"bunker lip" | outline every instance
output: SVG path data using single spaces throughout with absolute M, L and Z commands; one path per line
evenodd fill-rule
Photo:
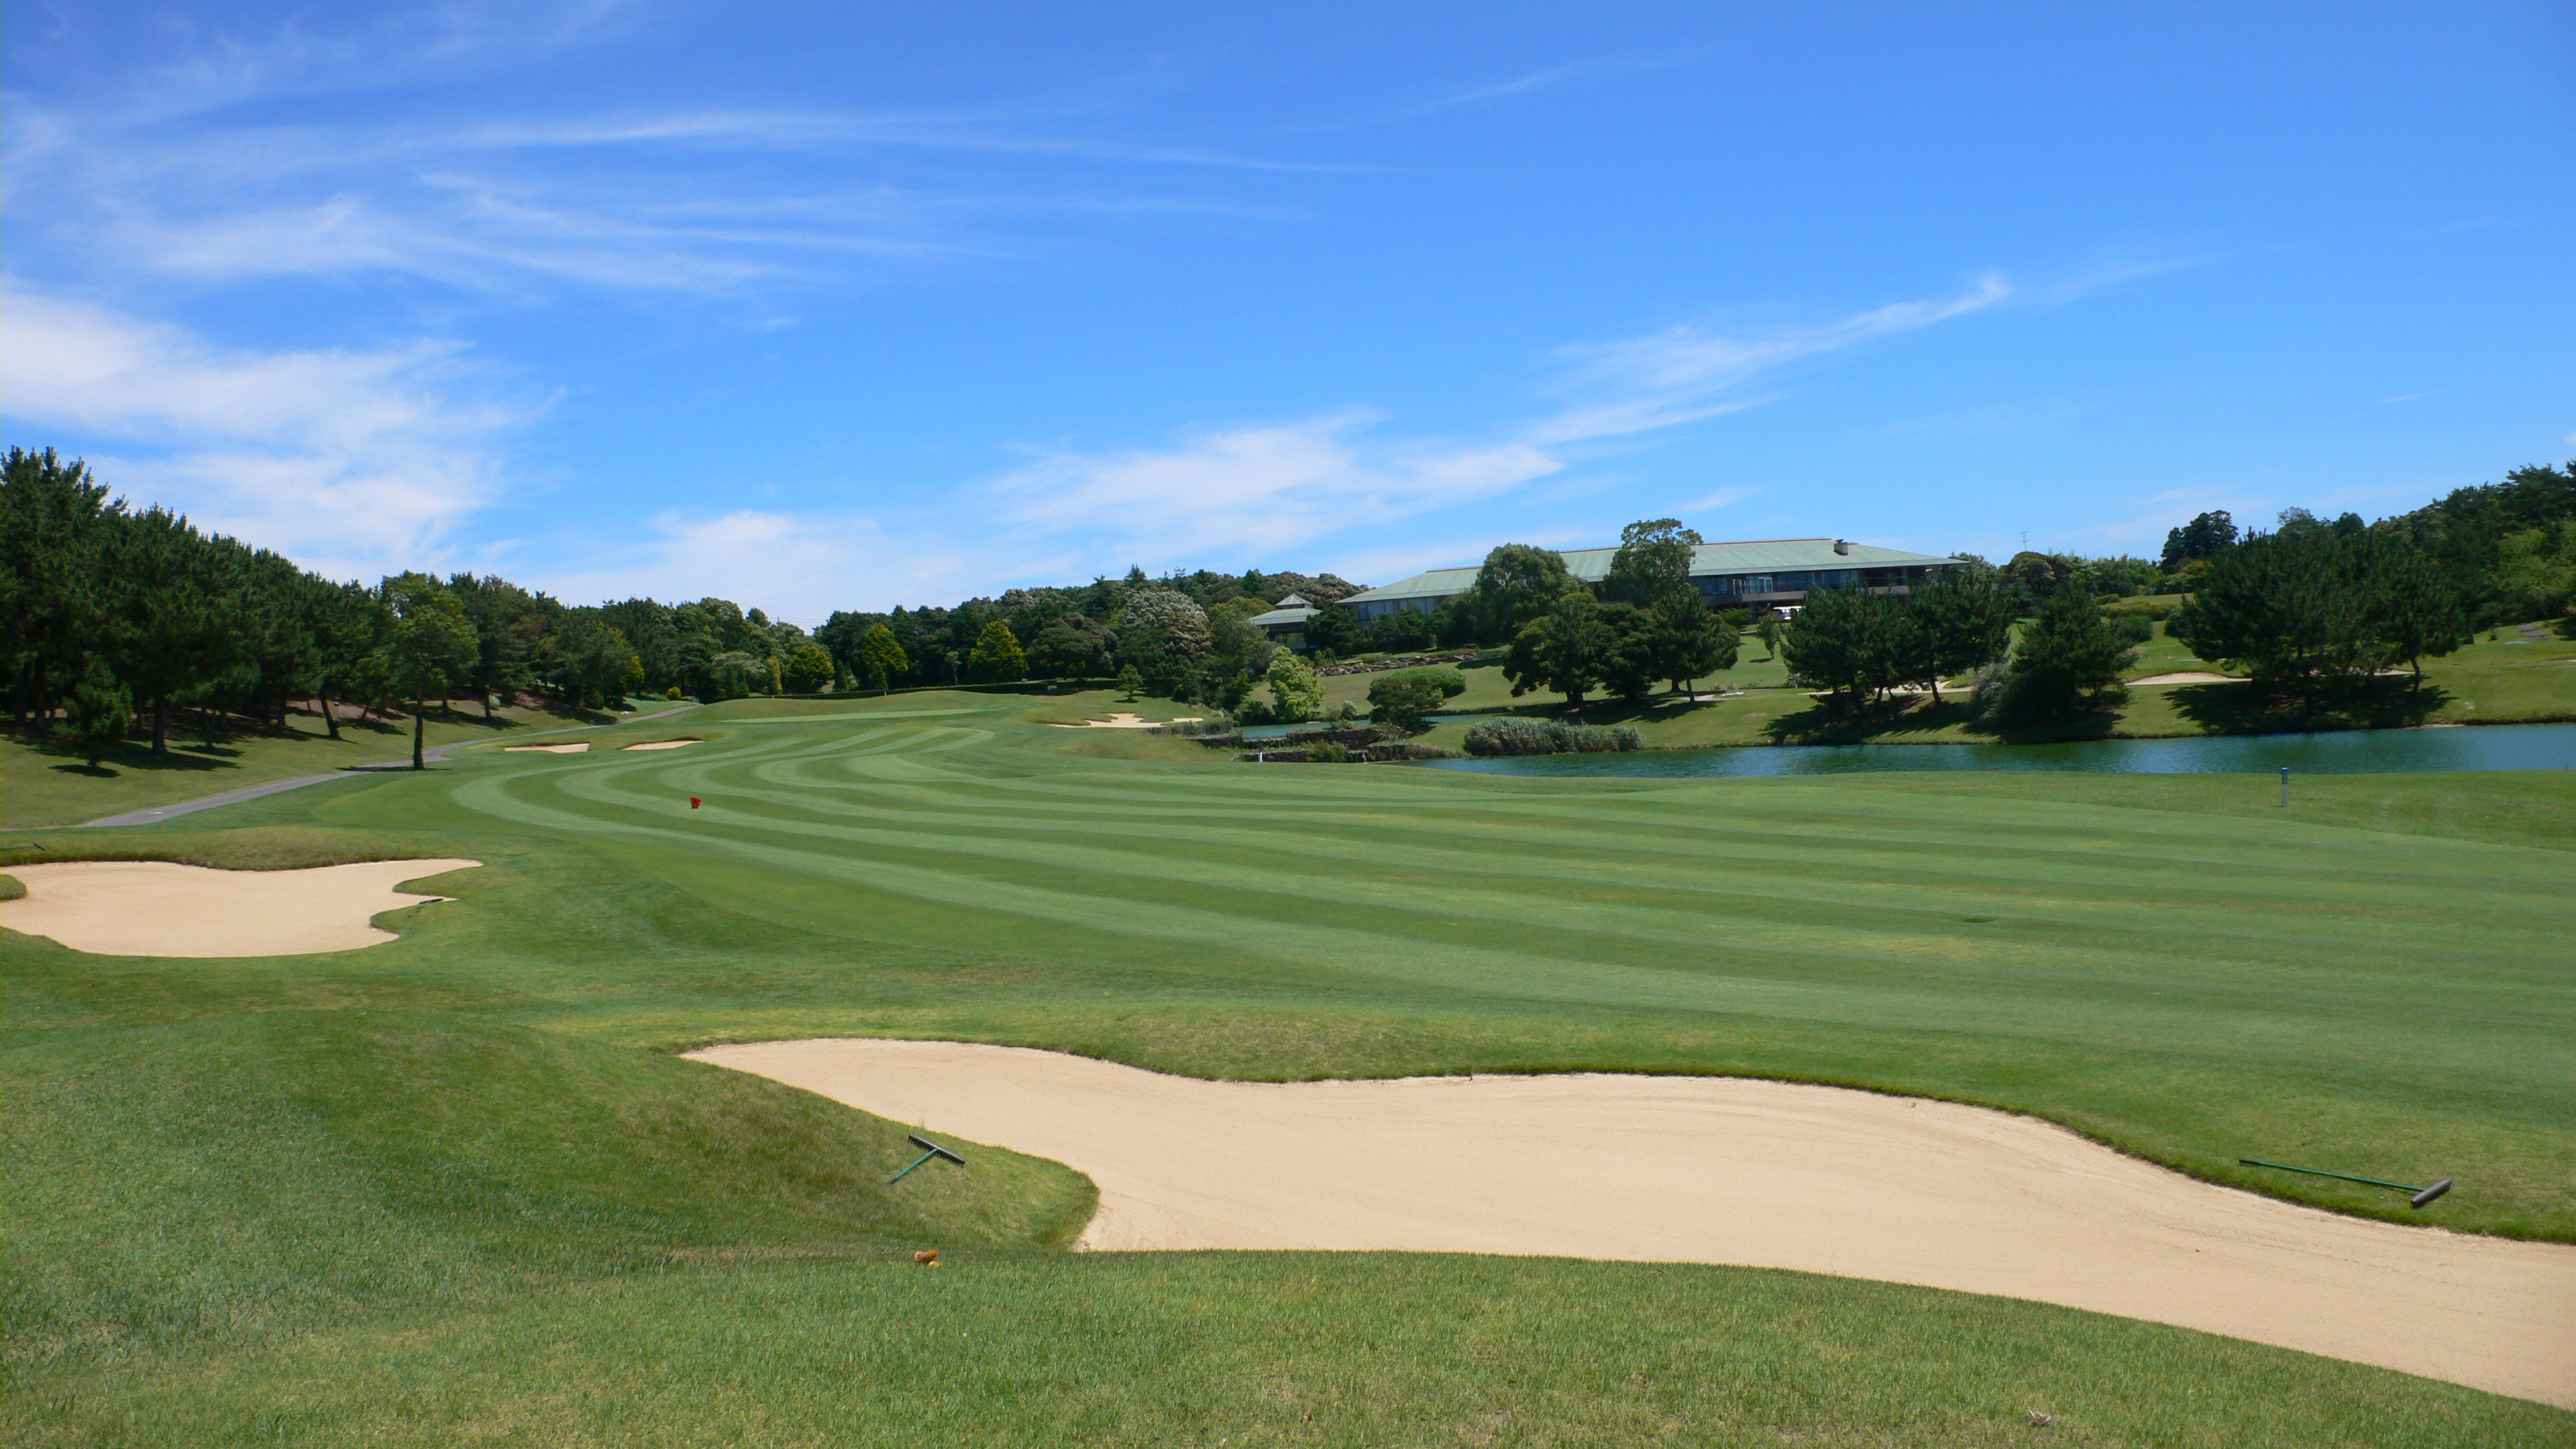
M 11 866 L 10 872 L 26 884 L 28 896 L 0 907 L 0 925 L 29 934 L 46 936 L 71 949 L 98 954 L 169 957 L 251 957 L 335 952 L 397 940 L 397 934 L 371 925 L 371 918 L 386 911 L 452 898 L 396 891 L 398 883 L 482 864 L 462 857 L 370 862 L 288 871 L 232 871 L 154 861 L 90 861 Z
M 1433 1251 L 1742 1264 L 1877 1279 L 2027 1299 L 2189 1327 L 2576 1408 L 2576 1248 L 2472 1236 L 2353 1218 L 2200 1181 L 2124 1155 L 2037 1119 L 1945 1102 L 1759 1079 L 1592 1074 L 1258 1084 L 1175 1077 L 1055 1052 L 945 1042 L 827 1039 L 706 1047 L 691 1059 L 763 1075 L 898 1121 L 1060 1160 L 1094 1178 L 1102 1204 L 1079 1245 L 1094 1250 L 1275 1249 Z

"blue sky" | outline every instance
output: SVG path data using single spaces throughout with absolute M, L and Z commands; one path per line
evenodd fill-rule
M 1376 583 L 1512 541 L 1591 546 L 1633 519 L 1675 513 L 1713 539 L 1835 534 L 1919 550 L 2145 552 L 2200 509 L 2386 513 L 2576 448 L 2576 15 L 2566 5 L 2083 7 L 1355 6 L 149 5 L 22 0 L 0 14 L 6 297 L 0 304 L 0 424 L 9 442 L 85 454 L 117 486 L 345 577 L 415 566 L 495 570 L 570 598 L 724 595 L 796 619 L 1170 566 L 1328 570 Z

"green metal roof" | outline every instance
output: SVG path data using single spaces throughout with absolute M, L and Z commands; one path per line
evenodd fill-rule
M 1710 543 L 1695 547 L 1692 575 L 1763 574 L 1835 569 L 1946 565 L 1954 560 L 1853 542 L 1847 544 L 1848 553 L 1837 553 L 1831 537 Z M 1343 603 L 1453 596 L 1470 588 L 1480 569 L 1473 566 L 1432 570 L 1345 598 Z M 1595 584 L 1607 575 L 1616 547 L 1558 551 L 1573 578 Z
M 1302 623 L 1314 616 L 1319 610 L 1313 607 L 1275 609 L 1249 618 L 1246 623 L 1255 626 L 1268 627 Z

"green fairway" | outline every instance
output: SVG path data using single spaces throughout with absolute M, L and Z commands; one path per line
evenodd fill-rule
M 2321 778 L 2288 817 L 2232 799 L 2237 777 L 1879 776 L 1658 782 L 1519 779 L 1389 767 L 1243 768 L 1180 738 L 1039 724 L 1122 708 L 1113 697 L 918 693 L 874 701 L 747 700 L 611 732 L 586 756 L 465 751 L 444 767 L 225 807 L 163 827 L 40 834 L 56 850 L 244 865 L 465 854 L 396 943 L 340 955 L 244 961 L 100 959 L 13 934 L 7 950 L 11 1413 L 17 1440 L 421 1442 L 469 1422 L 530 1442 L 895 1442 L 917 1421 L 944 1438 L 1165 1442 L 1590 1441 L 2020 1443 L 2048 1411 L 2066 1443 L 2539 1442 L 2570 1438 L 2570 1416 L 2350 1365 L 2036 1306 L 1747 1270 L 1265 1255 L 1071 1259 L 1050 1251 L 1088 1211 L 1087 1183 L 985 1148 L 968 1171 L 879 1186 L 901 1128 L 660 1053 L 708 1042 L 825 1034 L 938 1036 L 1066 1048 L 1167 1070 L 1252 1078 L 1562 1069 L 1716 1072 L 1834 1081 L 2030 1110 L 2187 1172 L 2400 1220 L 2403 1200 L 2319 1179 L 2258 1180 L 2238 1155 L 2460 1186 L 2425 1218 L 2462 1229 L 2576 1241 L 2575 787 L 2565 775 Z M 916 1270 L 904 1248 L 954 1248 L 954 1269 Z M 681 734 L 706 743 L 632 755 L 610 746 Z

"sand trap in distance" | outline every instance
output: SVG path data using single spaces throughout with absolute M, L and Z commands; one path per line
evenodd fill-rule
M 1772 1266 L 2010 1296 L 2153 1320 L 2376 1365 L 2565 1406 L 2576 1406 L 2576 1250 L 2355 1219 L 2197 1181 L 2120 1154 L 2035 1119 L 1942 1102 L 1748 1079 L 1593 1075 L 1257 1084 L 1198 1081 L 1053 1052 L 940 1042 L 811 1040 L 709 1047 L 691 1058 L 760 1074 L 898 1121 L 1055 1158 L 1093 1177 L 1102 1205 L 1080 1241 L 1086 1249 L 1331 1249 L 1451 1251 Z
M 229 871 L 165 862 L 72 862 L 12 867 L 29 894 L 0 908 L 0 924 L 24 933 L 47 936 L 72 949 L 103 954 L 174 957 L 245 957 L 341 951 L 399 939 L 369 924 L 371 916 L 400 907 L 452 898 L 398 892 L 395 884 L 481 864 L 466 858 L 434 858 L 279 871 Z
M 654 751 L 675 749 L 703 742 L 696 738 L 685 738 L 632 744 L 621 747 L 626 751 Z
M 503 747 L 505 752 L 528 752 L 573 753 L 587 752 L 591 747 L 587 741 L 575 743 L 508 745 Z
M 2245 682 L 2245 678 L 2204 671 L 2186 671 L 2157 674 L 2127 681 L 2130 685 L 2151 685 L 2197 683 Z
M 1168 723 L 1197 722 L 1201 717 L 1177 717 L 1168 721 L 1149 721 L 1132 712 L 1112 712 L 1106 720 L 1055 724 L 1060 728 L 1090 728 L 1145 729 Z

